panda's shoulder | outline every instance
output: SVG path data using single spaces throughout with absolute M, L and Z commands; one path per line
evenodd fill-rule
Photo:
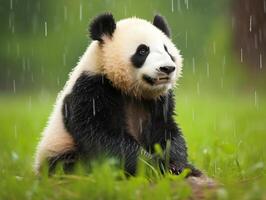
M 91 74 L 86 72 L 82 72 L 76 81 L 73 87 L 72 92 L 75 93 L 87 93 L 97 92 L 97 93 L 105 91 L 114 90 L 111 83 L 104 75 L 100 74 Z

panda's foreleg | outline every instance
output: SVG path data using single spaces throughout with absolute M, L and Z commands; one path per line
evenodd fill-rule
M 171 118 L 167 124 L 167 128 L 164 130 L 165 136 L 164 134 L 164 138 L 161 142 L 161 145 L 164 149 L 166 153 L 170 154 L 164 156 L 169 156 L 169 161 L 168 166 L 169 164 L 169 170 L 173 173 L 178 175 L 179 174 L 186 168 L 190 169 L 190 174 L 189 172 L 188 176 L 200 176 L 201 172 L 194 167 L 194 166 L 189 163 L 187 157 L 188 157 L 186 143 L 180 130 L 177 125 L 172 118 Z M 168 151 L 167 146 L 167 141 L 168 141 L 170 145 L 170 149 Z
M 79 147 L 81 154 L 86 157 L 92 155 L 92 154 L 97 155 L 103 155 L 107 157 L 113 157 L 118 159 L 123 166 L 125 170 L 128 174 L 133 175 L 136 173 L 137 161 L 139 155 L 142 151 L 140 145 L 129 135 L 125 133 L 121 135 L 113 130 L 99 130 L 98 128 L 96 132 L 84 132 L 84 137 L 79 140 Z
M 93 76 L 81 75 L 79 79 L 76 82 L 70 94 L 65 97 L 62 110 L 64 118 L 64 124 L 67 130 L 72 136 L 76 144 L 78 153 L 81 158 L 83 157 L 89 159 L 96 157 L 100 154 L 116 157 L 123 164 L 126 171 L 130 174 L 135 174 L 136 168 L 137 158 L 141 149 L 141 148 L 137 141 L 127 132 L 123 117 L 123 106 L 121 106 L 122 99 L 120 93 L 118 92 L 108 85 L 108 81 L 103 81 L 103 76 Z
M 78 156 L 76 151 L 69 151 L 67 152 L 61 153 L 55 156 L 49 158 L 48 161 L 48 165 L 49 175 L 53 175 L 55 173 L 56 167 L 58 163 L 62 163 L 63 169 L 65 173 L 69 173 L 73 172 L 75 164 L 77 161 L 78 160 Z
M 183 151 L 183 150 L 185 147 L 184 142 L 183 144 L 184 139 L 183 139 L 182 135 L 176 135 L 175 137 L 171 138 L 170 143 L 170 160 L 169 167 L 171 172 L 178 175 L 178 174 L 182 173 L 182 172 L 185 168 L 190 170 L 190 173 L 189 171 L 188 176 L 200 176 L 202 173 L 191 164 L 188 162 L 187 157 L 187 151 Z

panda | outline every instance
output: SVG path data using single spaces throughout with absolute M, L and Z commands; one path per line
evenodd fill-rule
M 55 106 L 37 148 L 34 169 L 38 175 L 47 161 L 50 173 L 54 170 L 58 162 L 62 162 L 65 171 L 71 170 L 77 161 L 89 161 L 103 155 L 117 158 L 123 164 L 123 168 L 128 175 L 135 175 L 139 156 L 152 160 L 158 160 L 154 146 L 159 143 L 164 153 L 160 159 L 160 165 L 175 174 L 180 174 L 185 168 L 189 168 L 191 176 L 200 176 L 201 172 L 194 167 L 188 162 L 187 147 L 180 129 L 174 119 L 175 113 L 173 88 L 181 75 L 182 65 L 182 57 L 170 38 L 170 31 L 166 20 L 161 15 L 155 15 L 152 23 L 143 19 L 134 17 L 121 20 L 116 23 L 112 13 L 104 13 L 93 19 L 89 27 L 89 31 L 92 41 L 77 65 L 70 74 L 64 89 L 58 95 Z M 167 164 L 166 154 L 168 145 L 170 143 L 169 156 L 169 163 Z

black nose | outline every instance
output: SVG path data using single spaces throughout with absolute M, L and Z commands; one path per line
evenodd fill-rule
M 175 69 L 175 67 L 173 66 L 163 66 L 159 68 L 161 72 L 163 72 L 167 74 L 168 75 L 174 71 Z

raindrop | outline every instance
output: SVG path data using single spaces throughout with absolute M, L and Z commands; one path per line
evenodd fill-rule
M 17 81 L 13 80 L 13 92 L 16 93 L 16 82 Z
M 223 90 L 224 83 L 223 78 L 221 78 L 221 87 Z
M 104 76 L 102 74 L 101 79 L 102 86 L 105 82 L 104 81 Z
M 192 113 L 192 120 L 195 121 L 195 113 L 193 108 Z
M 34 76 L 32 71 L 31 76 L 31 81 L 34 82 Z
M 197 84 L 197 94 L 200 95 L 200 86 L 198 81 Z
M 127 16 L 127 8 L 128 7 L 124 6 L 124 16 Z
M 13 0 L 10 0 L 10 10 L 13 10 Z
M 177 1 L 178 11 L 180 12 L 181 11 L 181 7 L 180 0 Z
M 206 67 L 207 77 L 209 78 L 210 73 L 209 70 L 209 63 L 207 63 Z
M 193 56 L 192 60 L 192 64 L 193 74 L 195 74 L 195 58 Z
M 174 2 L 175 1 L 171 0 L 171 11 L 174 12 Z
M 81 3 L 80 2 L 79 11 L 79 18 L 81 22 L 82 20 L 82 12 L 83 8 Z
M 186 8 L 189 9 L 189 7 L 188 0 L 185 0 Z
M 259 62 L 260 68 L 261 70 L 263 66 L 262 63 L 262 54 L 260 53 L 259 58 Z
M 68 15 L 67 11 L 67 7 L 65 5 L 64 8 L 64 20 L 67 21 Z
M 44 26 L 45 24 L 45 37 L 47 37 L 47 23 L 46 20 Z
M 222 70 L 222 74 L 225 74 L 225 70 L 226 60 L 226 56 L 224 56 L 223 59 Z
M 94 117 L 96 113 L 95 106 L 95 99 L 93 97 L 93 115 Z
M 249 30 L 251 33 L 252 29 L 252 17 L 253 19 L 252 15 L 250 15 L 249 24 Z
M 241 47 L 240 52 L 240 60 L 242 64 L 243 61 L 243 49 Z
M 64 115 L 67 120 L 68 114 L 68 108 L 66 102 L 64 105 Z

